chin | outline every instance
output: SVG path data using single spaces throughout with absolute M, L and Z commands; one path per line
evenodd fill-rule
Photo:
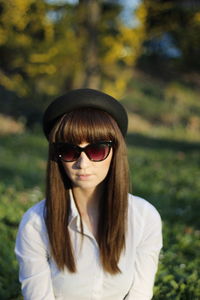
M 77 187 L 81 188 L 82 189 L 94 189 L 99 185 L 97 184 L 86 182 L 80 182 L 82 183 L 79 182 L 77 183 L 75 183 L 74 186 Z
M 79 188 L 88 190 L 86 189 L 94 189 L 100 186 L 103 182 L 104 181 L 98 182 L 81 181 L 77 182 L 74 182 L 73 186 Z

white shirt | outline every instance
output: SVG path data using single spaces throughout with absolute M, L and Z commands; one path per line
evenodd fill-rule
M 153 287 L 155 274 L 157 269 L 159 253 L 162 246 L 161 219 L 156 209 L 144 199 L 129 194 L 128 219 L 128 227 L 126 241 L 126 247 L 119 260 L 119 266 L 121 273 L 116 275 L 112 275 L 104 271 L 99 260 L 99 250 L 98 245 L 95 239 L 83 223 L 84 237 L 82 247 L 81 242 L 80 218 L 72 196 L 71 197 L 71 213 L 68 226 L 74 250 L 74 254 L 76 259 L 77 269 L 77 273 L 70 273 L 67 269 L 63 272 L 59 271 L 54 261 L 50 255 L 50 249 L 46 227 L 43 215 L 45 200 L 38 203 L 27 211 L 24 215 L 21 221 L 17 237 L 15 251 L 20 267 L 19 278 L 22 285 L 22 292 L 25 300 L 120 300 L 124 299 L 129 300 L 151 300 L 153 293 Z

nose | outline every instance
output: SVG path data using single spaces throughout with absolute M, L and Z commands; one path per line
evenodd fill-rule
M 84 169 L 88 167 L 90 162 L 89 157 L 88 159 L 87 155 L 83 152 L 82 151 L 79 157 L 75 163 L 77 168 Z

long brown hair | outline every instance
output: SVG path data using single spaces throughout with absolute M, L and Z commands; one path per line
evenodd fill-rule
M 91 108 L 84 108 L 65 114 L 56 124 L 50 133 L 49 142 L 49 156 L 47 170 L 46 201 L 46 223 L 53 257 L 58 266 L 62 271 L 66 266 L 70 272 L 76 272 L 76 264 L 72 245 L 67 225 L 70 212 L 69 199 L 69 190 L 71 187 L 71 183 L 64 170 L 61 163 L 55 159 L 55 154 L 52 148 L 52 143 L 63 141 L 74 144 L 81 144 L 82 141 L 90 143 L 99 140 L 112 140 L 114 144 L 113 149 L 113 155 L 109 171 L 106 180 L 104 195 L 100 201 L 97 239 L 99 247 L 101 262 L 104 270 L 112 274 L 120 272 L 118 265 L 120 255 L 125 247 L 128 193 L 129 184 L 128 167 L 126 149 L 124 139 L 116 123 L 110 115 L 105 112 Z

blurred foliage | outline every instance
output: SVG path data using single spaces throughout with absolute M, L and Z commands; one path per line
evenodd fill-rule
M 133 192 L 140 195 L 150 200 L 159 210 L 163 218 L 168 221 L 174 223 L 181 223 L 200 228 L 199 212 L 200 206 L 198 194 L 200 189 L 200 183 L 198 179 L 200 175 L 199 164 L 200 166 L 200 160 L 199 153 L 200 143 L 195 144 L 184 142 L 178 142 L 166 139 L 149 137 L 139 134 L 130 134 L 127 139 L 129 146 L 130 168 L 132 172 Z
M 182 141 L 200 141 L 200 104 L 199 99 L 200 95 L 200 91 L 198 87 L 193 85 L 182 76 L 175 80 L 164 80 L 152 77 L 142 72 L 135 72 L 135 74 L 128 84 L 128 89 L 125 96 L 123 98 L 123 103 L 126 107 L 129 113 L 129 131 L 132 132 L 139 133 L 155 137 L 159 137 Z
M 178 224 L 172 225 L 169 223 L 164 223 L 164 228 L 165 246 L 161 254 L 160 263 L 154 290 L 154 300 L 168 299 L 173 300 L 200 300 L 200 260 L 198 255 L 200 248 L 200 230 L 187 226 Z
M 0 157 L 1 164 L 0 173 L 0 179 L 7 185 L 13 184 L 16 189 L 22 191 L 41 184 L 44 180 L 44 173 L 46 166 L 44 159 L 47 155 L 47 148 L 46 150 L 47 141 L 39 136 L 28 135 L 28 139 L 26 133 L 14 135 L 5 135 L 1 136 Z
M 39 136 L 33 134 L 23 133 L 9 134 L 1 136 L 0 157 L 1 164 L 0 175 L 0 233 L 0 241 L 1 245 L 0 252 L 0 299 L 4 300 L 9 299 L 21 300 L 20 293 L 20 287 L 18 281 L 18 267 L 14 252 L 14 243 L 19 222 L 25 210 L 31 205 L 32 205 L 42 197 L 42 185 L 44 185 L 44 178 L 45 164 L 44 160 L 47 152 L 45 140 Z
M 0 187 L 1 200 L 0 205 L 0 233 L 1 231 L 0 239 L 1 243 L 0 256 L 0 297 L 2 300 L 11 299 L 15 300 L 22 299 L 21 295 L 20 286 L 18 280 L 18 265 L 15 257 L 14 250 L 14 242 L 16 237 L 17 229 L 20 220 L 24 212 L 31 204 L 33 205 L 41 196 L 41 192 L 39 187 L 35 187 L 29 191 L 23 192 L 18 190 L 18 186 L 19 184 L 15 177 L 15 182 L 11 185 L 9 187 L 1 182 Z
M 88 87 L 100 89 L 118 98 L 122 98 L 126 93 L 128 84 L 131 80 L 136 66 L 159 77 L 167 78 L 170 83 L 162 92 L 162 86 L 157 87 L 158 91 L 148 90 L 148 81 L 144 98 L 146 105 L 151 105 L 153 115 L 159 104 L 151 100 L 155 97 L 167 100 L 162 102 L 168 112 L 175 102 L 175 110 L 186 107 L 178 102 L 188 101 L 192 90 L 185 88 L 176 80 L 182 76 L 180 72 L 184 71 L 186 76 L 191 76 L 191 80 L 196 86 L 200 87 L 198 50 L 200 44 L 199 33 L 199 7 L 189 1 L 160 1 L 142 0 L 132 13 L 135 25 L 131 26 L 120 17 L 124 7 L 123 1 L 80 0 L 75 2 L 63 1 L 28 0 L 24 1 L 16 0 L 0 0 L 0 100 L 1 112 L 21 119 L 25 125 L 32 126 L 41 119 L 42 112 L 52 98 L 72 88 Z M 165 34 L 169 35 L 180 54 L 175 57 L 165 56 L 160 48 L 152 47 L 152 53 L 147 46 L 149 42 L 162 38 Z M 194 106 L 193 104 L 194 116 L 190 120 L 190 126 L 198 130 L 199 125 L 197 105 L 198 99 L 193 96 Z M 163 118 L 165 123 L 174 124 L 179 122 L 170 114 L 164 114 Z M 165 44 L 163 50 L 170 50 L 170 44 Z
M 0 41 L 1 45 L 0 52 L 1 50 L 1 73 L 0 75 L 1 85 L 5 86 L 8 90 L 16 91 L 18 95 L 23 96 L 27 95 L 30 89 L 29 85 L 33 81 L 36 75 L 38 78 L 44 74 L 51 74 L 53 71 L 53 66 L 49 62 L 49 54 L 47 51 L 52 44 L 51 44 L 53 36 L 53 27 L 52 25 L 45 16 L 48 5 L 43 1 L 31 1 L 33 0 L 25 1 L 8 1 L 0 1 L 1 27 L 1 37 Z M 44 54 L 45 52 L 45 57 L 42 58 L 41 49 Z M 28 83 L 25 79 L 30 80 L 29 84 Z
M 42 95 L 53 96 L 73 87 L 89 86 L 88 77 L 95 72 L 99 74 L 99 82 L 96 83 L 96 87 L 100 87 L 117 95 L 123 92 L 127 77 L 119 80 L 117 75 L 119 71 L 119 66 L 133 66 L 140 52 L 140 47 L 143 40 L 144 31 L 142 23 L 140 21 L 141 11 L 146 10 L 142 5 L 137 11 L 138 25 L 134 28 L 129 28 L 120 20 L 120 14 L 122 7 L 119 2 L 101 1 L 81 1 L 77 4 L 70 4 L 66 1 L 61 3 L 57 2 L 50 2 L 42 0 L 28 0 L 24 1 L 14 0 L 0 1 L 0 54 L 1 58 L 0 67 L 0 84 L 8 90 L 15 92 L 19 97 L 26 98 L 30 97 L 38 101 L 37 97 Z M 99 15 L 95 18 L 95 14 Z M 39 101 L 38 105 L 42 105 Z
M 146 37 L 145 41 L 146 47 L 146 54 L 144 51 L 144 56 L 148 56 L 148 60 L 153 59 L 155 64 L 155 57 L 160 57 L 161 58 L 160 62 L 162 63 L 167 50 L 171 51 L 175 47 L 178 51 L 175 55 L 174 51 L 168 62 L 171 65 L 166 65 L 167 69 L 171 67 L 185 72 L 194 71 L 200 72 L 199 52 L 200 42 L 200 37 L 199 33 L 200 29 L 200 5 L 199 1 L 192 1 L 188 0 L 184 1 L 174 0 L 162 0 L 158 1 L 150 0 L 142 0 L 146 10 L 145 26 L 146 30 Z M 151 43 L 160 40 L 167 34 L 171 41 L 161 47 L 160 47 L 158 43 Z
M 11 133 L 22 133 L 25 129 L 25 127 L 23 123 L 15 120 L 13 118 L 6 116 L 2 114 L 0 114 L 0 125 L 1 123 L 0 131 L 0 135 Z

